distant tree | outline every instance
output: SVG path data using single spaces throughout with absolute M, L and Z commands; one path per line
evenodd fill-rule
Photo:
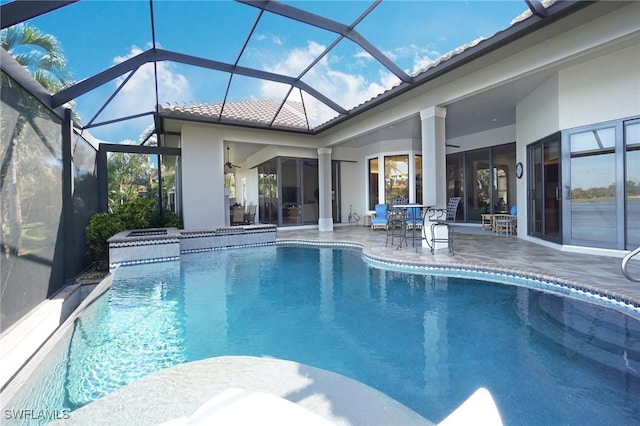
M 141 154 L 119 153 L 115 153 L 109 157 L 107 164 L 108 187 L 109 197 L 109 209 L 113 210 L 116 206 L 121 205 L 130 200 L 138 198 L 142 192 L 151 194 L 153 189 L 153 177 L 157 175 L 157 171 L 148 160 L 148 156 Z

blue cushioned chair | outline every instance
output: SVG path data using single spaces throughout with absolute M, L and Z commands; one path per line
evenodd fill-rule
M 421 207 L 407 207 L 407 217 L 406 221 L 407 229 L 411 229 L 414 227 L 417 229 L 422 229 L 423 223 L 423 219 L 421 215 Z
M 375 212 L 375 216 L 371 219 L 371 228 L 372 230 L 380 228 L 383 229 L 387 229 L 388 225 L 387 210 L 387 204 L 376 204 L 374 208 Z

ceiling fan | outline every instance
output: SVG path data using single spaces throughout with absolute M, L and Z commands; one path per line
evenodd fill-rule
M 227 161 L 225 162 L 225 166 L 230 169 L 235 168 L 240 168 L 242 167 L 231 163 L 229 157 L 230 148 L 228 146 L 227 148 Z

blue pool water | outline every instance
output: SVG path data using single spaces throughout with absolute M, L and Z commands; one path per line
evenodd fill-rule
M 624 314 L 595 305 L 530 289 L 471 279 L 413 274 L 374 268 L 363 262 L 360 250 L 269 246 L 185 255 L 181 261 L 122 267 L 117 271 L 110 290 L 92 304 L 76 323 L 65 346 L 48 362 L 48 373 L 22 402 L 23 406 L 73 410 L 148 374 L 176 364 L 222 355 L 268 356 L 297 361 L 352 377 L 384 392 L 432 421 L 439 422 L 480 386 L 491 390 L 506 425 L 611 424 L 640 424 L 640 321 Z

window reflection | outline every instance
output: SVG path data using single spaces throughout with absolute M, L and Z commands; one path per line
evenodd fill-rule
M 511 145 L 493 148 L 493 166 L 492 187 L 493 191 L 492 198 L 492 202 L 493 208 L 491 213 L 509 213 L 512 206 L 516 205 L 515 164 L 515 151 Z
M 379 173 L 378 158 L 369 159 L 368 165 L 369 181 L 369 210 L 374 210 L 374 206 L 379 203 L 379 186 L 378 179 Z
M 447 190 L 447 197 L 461 197 L 461 202 L 457 214 L 457 220 L 469 222 L 480 222 L 482 214 L 508 213 L 516 201 L 515 162 L 516 164 L 515 143 L 511 143 L 489 148 L 448 155 L 446 160 Z
M 415 158 L 415 202 L 422 205 L 423 199 L 422 173 L 422 155 L 416 155 Z
M 489 165 L 490 153 L 490 149 L 484 149 L 471 152 L 466 154 L 466 171 L 465 175 L 467 192 L 466 193 L 467 220 L 472 221 L 480 221 L 482 214 L 490 213 L 491 205 L 491 191 L 490 187 L 491 171 Z
M 593 130 L 570 135 L 571 165 L 571 238 L 575 240 L 596 242 L 615 243 L 617 238 L 616 229 L 616 176 L 615 151 L 615 128 L 611 127 L 603 129 Z
M 401 198 L 409 200 L 409 170 L 408 172 L 409 159 L 409 155 L 397 155 L 395 156 L 385 156 L 384 161 L 385 185 L 385 204 L 393 204 L 394 200 Z
M 640 245 L 640 121 L 635 121 L 625 125 L 626 161 L 626 213 L 627 235 L 627 249 L 632 249 Z
M 447 198 L 456 197 L 461 197 L 461 201 L 457 213 L 457 220 L 462 220 L 464 217 L 464 199 L 465 201 L 464 192 L 464 169 L 463 154 L 452 154 L 447 157 L 446 173 L 447 173 Z

